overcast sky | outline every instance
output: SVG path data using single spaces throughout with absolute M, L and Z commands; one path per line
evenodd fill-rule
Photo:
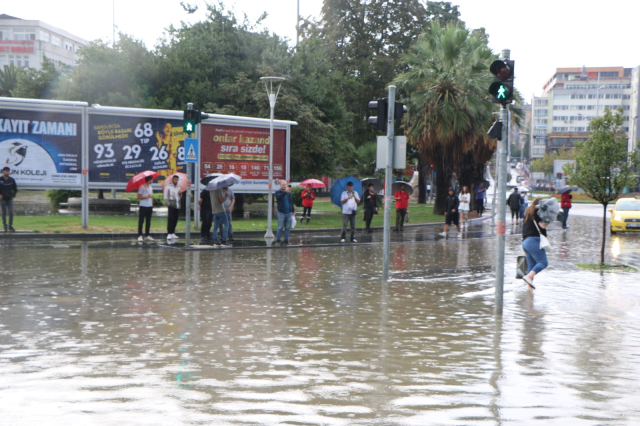
M 515 60 L 516 85 L 526 99 L 541 94 L 544 81 L 551 76 L 556 67 L 604 66 L 634 67 L 640 64 L 640 52 L 633 37 L 640 10 L 640 0 L 611 0 L 604 2 L 565 0 L 453 0 L 460 6 L 461 18 L 471 28 L 485 27 L 490 37 L 490 46 L 496 53 L 505 48 L 511 49 L 511 59 Z M 195 22 L 204 18 L 203 6 L 196 14 L 189 15 L 181 8 L 179 0 L 32 0 L 28 1 L 3 1 L 0 12 L 25 19 L 40 20 L 88 40 L 101 39 L 110 42 L 112 38 L 113 11 L 115 3 L 115 22 L 117 29 L 144 41 L 148 48 L 153 47 L 169 25 L 180 26 L 180 22 Z M 226 5 L 240 15 L 244 12 L 254 20 L 265 10 L 269 15 L 264 25 L 272 31 L 295 42 L 295 25 L 297 0 L 238 0 L 234 2 L 224 0 Z M 319 16 L 322 0 L 300 0 L 300 14 L 305 17 Z

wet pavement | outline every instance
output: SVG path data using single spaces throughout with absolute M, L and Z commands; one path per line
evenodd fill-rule
M 575 264 L 597 261 L 601 221 L 576 210 L 565 233 L 554 223 L 549 234 L 553 246 L 549 268 L 536 277 L 537 291 L 527 291 L 522 281 L 515 279 L 515 257 L 521 254 L 519 228 L 507 222 L 504 312 L 502 318 L 494 316 L 493 299 L 495 248 L 494 230 L 485 222 L 474 224 L 459 240 L 451 230 L 449 240 L 438 237 L 439 227 L 408 228 L 391 246 L 391 281 L 381 282 L 381 233 L 357 238 L 360 243 L 266 249 L 186 251 L 127 241 L 6 241 L 1 243 L 3 272 L 0 288 L 0 409 L 2 424 L 15 425 L 462 425 L 632 425 L 640 423 L 640 314 L 637 273 L 599 273 L 580 270 Z M 607 260 L 640 266 L 640 234 L 620 234 L 607 241 Z M 336 235 L 322 237 L 334 243 Z

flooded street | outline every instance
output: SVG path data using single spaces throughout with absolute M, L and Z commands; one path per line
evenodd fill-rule
M 597 261 L 602 221 L 596 217 L 570 216 L 571 229 L 563 233 L 558 222 L 552 225 L 550 267 L 536 278 L 537 291 L 527 291 L 522 280 L 515 280 L 515 258 L 522 253 L 520 229 L 507 222 L 507 251 L 503 318 L 495 317 L 493 301 L 495 239 L 488 224 L 474 224 L 462 239 L 436 237 L 439 227 L 411 228 L 391 249 L 392 281 L 381 282 L 382 246 L 373 244 L 293 248 L 190 251 L 124 242 L 41 242 L 0 243 L 4 269 L 0 286 L 0 413 L 3 425 L 621 425 L 640 425 L 640 275 L 636 273 L 598 273 L 581 270 L 573 264 Z M 640 266 L 640 235 L 619 235 L 607 240 L 608 261 Z

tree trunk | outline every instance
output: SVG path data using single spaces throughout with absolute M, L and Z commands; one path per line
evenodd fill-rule
M 604 209 L 603 212 L 602 236 L 601 253 L 600 263 L 603 267 L 605 263 L 605 251 L 606 229 L 606 222 L 607 204 L 603 204 Z
M 235 217 L 243 217 L 244 211 L 244 194 L 240 193 L 241 194 L 235 193 L 234 192 L 235 202 L 232 214 Z
M 421 154 L 418 157 L 418 170 L 419 174 L 418 183 L 418 204 L 426 204 L 426 168 L 423 160 Z
M 436 177 L 435 181 L 436 183 L 434 203 L 433 214 L 444 214 L 445 208 L 445 204 L 449 186 L 448 178 L 448 174 L 446 173 L 442 164 L 437 164 L 435 168 L 436 168 Z

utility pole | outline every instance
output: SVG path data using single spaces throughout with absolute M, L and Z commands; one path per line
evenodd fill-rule
M 391 204 L 393 200 L 391 193 L 392 179 L 392 173 L 394 161 L 393 157 L 394 151 L 394 121 L 395 103 L 396 87 L 392 85 L 388 90 L 388 99 L 387 128 L 388 145 L 387 150 L 387 164 L 385 170 L 384 214 L 383 237 L 383 279 L 388 281 L 389 275 L 390 245 Z

